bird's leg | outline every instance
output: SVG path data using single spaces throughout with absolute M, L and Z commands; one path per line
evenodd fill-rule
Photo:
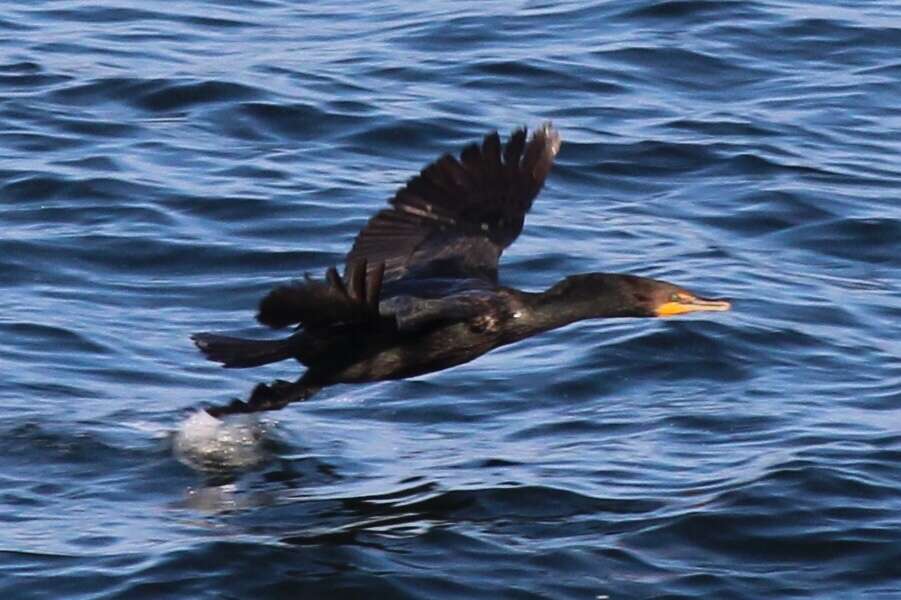
M 321 386 L 308 383 L 303 377 L 293 382 L 282 380 L 276 380 L 268 384 L 259 383 L 246 401 L 235 399 L 229 404 L 211 407 L 206 409 L 207 413 L 216 418 L 232 414 L 243 414 L 281 409 L 291 403 L 305 400 L 311 397 L 320 390 Z

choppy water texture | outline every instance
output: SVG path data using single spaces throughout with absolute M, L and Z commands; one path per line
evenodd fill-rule
M 110 1 L 3 2 L 0 27 L 0 589 L 9 598 L 576 598 L 899 598 L 901 558 L 901 301 L 901 9 L 892 1 L 832 4 L 783 1 L 452 2 Z M 570 271 L 623 271 L 660 277 L 734 300 L 734 312 L 686 319 L 580 323 L 490 354 L 469 365 L 410 381 L 328 389 L 313 402 L 248 422 L 217 424 L 195 414 L 197 407 L 245 394 L 257 380 L 295 375 L 294 364 L 234 373 L 203 361 L 187 339 L 197 329 L 254 334 L 254 303 L 273 284 L 339 263 L 357 230 L 400 184 L 428 161 L 496 128 L 502 131 L 552 118 L 566 142 L 523 235 L 502 260 L 505 283 L 537 291 Z

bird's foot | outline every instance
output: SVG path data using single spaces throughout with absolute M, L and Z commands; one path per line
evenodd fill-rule
M 247 401 L 243 401 L 239 399 L 234 399 L 228 404 L 209 408 L 205 411 L 212 416 L 218 418 L 226 415 L 237 414 L 244 414 L 278 409 L 282 408 L 297 398 L 297 394 L 293 393 L 296 383 L 283 380 L 275 380 L 269 384 L 261 383 L 256 385 Z

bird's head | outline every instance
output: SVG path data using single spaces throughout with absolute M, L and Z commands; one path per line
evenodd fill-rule
M 567 277 L 546 293 L 549 298 L 558 298 L 573 306 L 577 306 L 589 317 L 666 317 L 693 312 L 706 311 L 728 311 L 732 303 L 723 299 L 704 298 L 671 283 L 649 278 L 625 274 L 589 273 Z

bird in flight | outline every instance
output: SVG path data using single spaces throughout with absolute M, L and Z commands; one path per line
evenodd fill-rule
M 728 300 L 704 298 L 671 283 L 628 274 L 590 273 L 567 276 L 544 292 L 527 292 L 499 284 L 497 263 L 503 251 L 519 237 L 526 216 L 546 180 L 561 143 L 559 133 L 546 123 L 529 137 L 525 128 L 515 130 L 504 145 L 496 132 L 465 148 L 458 158 L 448 154 L 430 164 L 405 184 L 359 233 L 346 257 L 343 276 L 332 266 L 322 279 L 306 278 L 277 287 L 261 300 L 256 320 L 275 329 L 294 327 L 292 334 L 278 340 L 251 340 L 210 333 L 194 333 L 192 340 L 207 358 L 229 368 L 247 368 L 295 358 L 307 369 L 296 381 L 279 380 L 258 384 L 247 399 L 205 409 L 213 416 L 281 409 L 291 403 L 307 399 L 328 385 L 401 379 L 434 372 L 468 362 L 492 350 L 583 319 L 665 317 L 691 312 L 730 310 Z

